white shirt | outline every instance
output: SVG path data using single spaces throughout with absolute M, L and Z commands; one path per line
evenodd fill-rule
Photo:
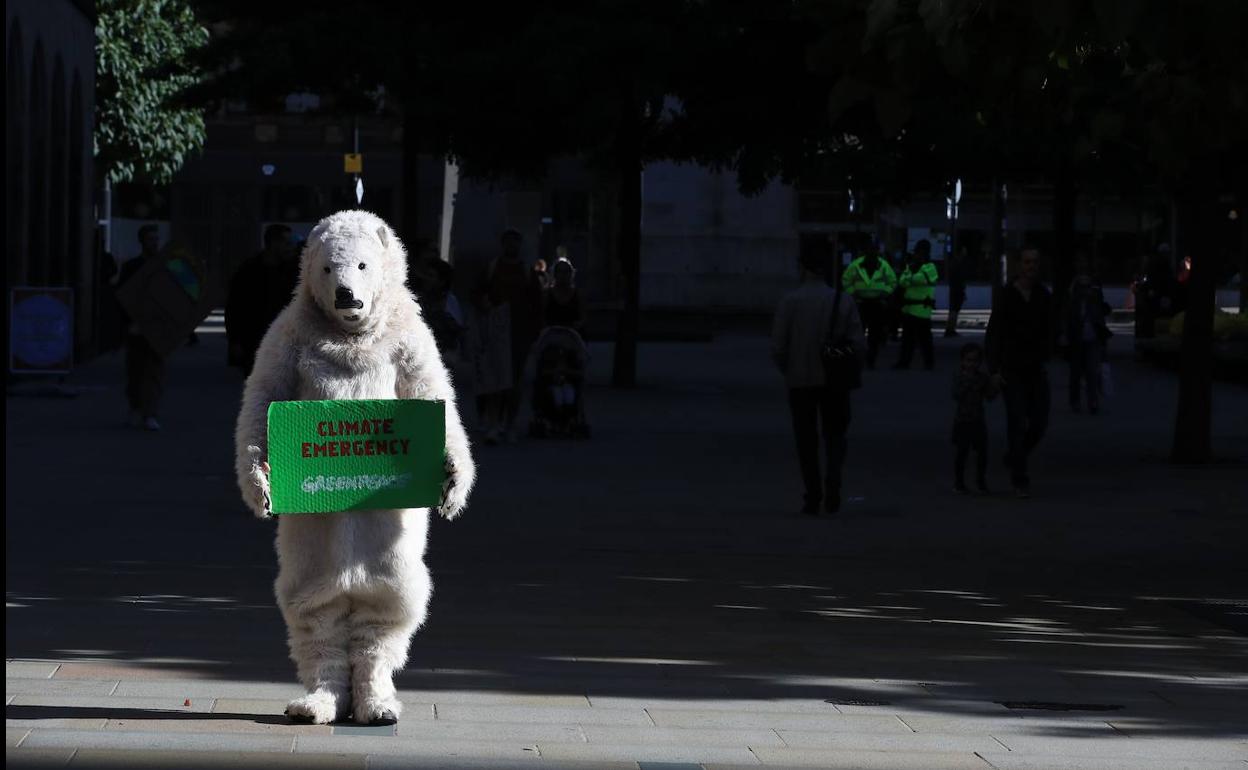
M 779 304 L 773 324 L 772 343 L 773 359 L 785 376 L 788 387 L 792 388 L 824 386 L 826 382 L 822 359 L 822 349 L 827 336 L 837 292 L 820 280 L 811 280 L 786 295 Z M 850 294 L 844 294 L 840 303 L 836 331 L 848 340 L 860 356 L 865 349 L 865 338 L 856 305 Z

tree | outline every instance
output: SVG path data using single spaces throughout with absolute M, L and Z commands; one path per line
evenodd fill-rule
M 466 176 L 489 180 L 540 178 L 553 158 L 578 155 L 617 186 L 620 227 L 615 255 L 624 281 L 624 307 L 616 337 L 614 383 L 634 385 L 640 306 L 640 174 L 644 163 L 658 159 L 691 160 L 736 171 L 743 190 L 757 191 L 773 176 L 793 177 L 816 145 L 809 139 L 827 123 L 803 55 L 812 28 L 799 22 L 791 5 L 755 0 L 546 1 L 502 6 L 477 0 L 417 9 L 374 2 L 355 5 L 346 35 L 341 26 L 341 6 L 320 0 L 244 4 L 238 0 L 206 0 L 200 6 L 220 30 L 205 60 L 212 81 L 197 93 L 202 100 L 245 97 L 260 108 L 297 89 L 317 92 L 332 111 L 386 111 L 398 114 L 404 125 L 406 209 L 412 211 L 415 152 L 427 152 L 455 159 Z M 414 217 L 405 213 L 403 230 L 410 238 Z
M 539 176 L 551 157 L 578 155 L 616 182 L 619 202 L 618 262 L 624 281 L 624 305 L 615 340 L 613 382 L 618 386 L 634 386 L 640 308 L 642 167 L 653 160 L 693 161 L 736 172 L 743 191 L 756 192 L 774 176 L 791 176 L 815 147 L 809 140 L 817 125 L 826 125 L 803 53 L 809 31 L 794 14 L 791 5 L 752 0 L 645 0 L 590 0 L 586 2 L 542 2 L 496 8 L 492 4 L 460 3 L 460 20 L 437 31 L 439 39 L 452 42 L 453 55 L 433 63 L 422 88 L 434 113 L 427 116 L 435 134 L 446 139 L 445 153 L 458 159 L 466 174 L 480 177 Z
M 193 62 L 194 53 L 208 44 L 209 35 L 184 0 L 101 0 L 97 5 L 97 56 L 95 154 L 107 180 L 112 182 L 143 181 L 158 184 L 168 183 L 190 153 L 201 150 L 205 140 L 205 125 L 201 110 L 178 102 L 180 96 L 200 81 L 201 73 Z
M 1079 178 L 1127 188 L 1151 181 L 1163 185 L 1179 202 L 1182 253 L 1193 257 L 1172 458 L 1182 462 L 1204 462 L 1210 455 L 1212 312 L 1215 286 L 1218 195 L 1231 192 L 1243 200 L 1243 169 L 1248 162 L 1248 62 L 1242 53 L 1238 32 L 1248 26 L 1248 5 L 1230 0 L 1151 0 L 1142 3 L 1088 2 L 1073 0 L 812 0 L 810 7 L 828 30 L 813 64 L 842 74 L 829 99 L 834 124 L 850 123 L 865 142 L 879 144 L 919 135 L 933 165 L 994 169 L 993 176 L 1038 177 L 1048 171 L 1057 191 L 1058 286 L 1068 280 L 1074 196 Z M 863 108 L 873 108 L 875 121 L 863 120 Z

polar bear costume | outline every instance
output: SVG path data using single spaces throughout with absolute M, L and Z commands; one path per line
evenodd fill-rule
M 439 399 L 446 403 L 447 480 L 438 512 L 452 520 L 463 509 L 476 475 L 469 444 L 459 417 L 452 384 L 416 302 L 405 286 L 407 260 L 404 248 L 391 229 L 375 214 L 346 210 L 322 220 L 311 232 L 302 256 L 300 281 L 292 301 L 266 332 L 246 385 L 236 430 L 236 472 L 245 503 L 260 517 L 270 517 L 267 454 L 267 408 L 273 401 L 344 399 Z M 402 710 L 391 678 L 405 663 L 411 637 L 424 621 L 432 586 L 424 557 L 428 524 L 427 509 L 408 509 L 279 516 L 276 544 L 280 564 L 275 593 L 287 626 L 290 651 L 307 694 L 289 703 L 287 714 L 299 721 L 325 723 L 350 717 L 363 724 L 392 723 Z

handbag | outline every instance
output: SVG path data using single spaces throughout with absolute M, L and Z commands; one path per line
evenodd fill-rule
M 828 330 L 821 351 L 821 358 L 828 386 L 847 391 L 857 389 L 861 386 L 861 376 L 862 362 L 853 345 L 844 334 L 838 334 L 839 310 L 843 291 L 837 290 Z

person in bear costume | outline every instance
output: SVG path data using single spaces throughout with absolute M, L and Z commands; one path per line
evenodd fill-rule
M 343 211 L 325 218 L 312 230 L 302 255 L 299 284 L 294 297 L 265 333 L 246 384 L 236 430 L 236 471 L 244 502 L 260 518 L 271 516 L 267 454 L 267 409 L 274 400 L 428 399 L 445 401 L 447 478 L 438 512 L 451 520 L 464 509 L 476 472 L 456 405 L 454 388 L 416 301 L 405 287 L 407 259 L 402 244 L 382 219 L 364 211 Z M 290 652 L 307 693 L 288 704 L 286 712 L 293 720 L 321 724 L 352 717 L 361 724 L 395 723 L 401 711 L 392 676 L 405 665 L 411 637 L 423 623 L 432 587 L 424 556 L 428 526 L 427 509 L 346 512 L 279 517 L 276 540 L 279 569 L 274 591 L 287 626 Z

